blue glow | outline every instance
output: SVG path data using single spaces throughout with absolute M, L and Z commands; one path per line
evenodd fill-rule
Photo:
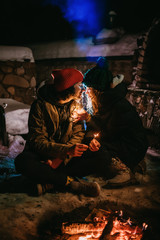
M 105 13 L 106 15 L 105 1 L 101 0 L 98 1 L 96 0 L 49 0 L 44 0 L 44 5 L 46 5 L 50 4 L 54 6 L 59 6 L 59 9 L 60 8 L 64 18 L 72 25 L 75 32 L 75 37 L 79 37 L 92 36 L 96 35 L 101 29 L 102 27 L 102 23 Z

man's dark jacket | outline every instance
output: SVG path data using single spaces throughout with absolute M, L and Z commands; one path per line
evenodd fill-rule
M 143 159 L 148 147 L 148 143 L 145 130 L 143 126 L 140 118 L 137 112 L 135 107 L 131 105 L 129 101 L 126 99 L 127 87 L 123 81 L 114 88 L 108 90 L 103 93 L 99 104 L 101 105 L 99 113 L 92 117 L 88 125 L 88 134 L 91 130 L 94 132 L 100 132 L 100 142 L 102 146 L 109 151 L 115 156 L 119 157 L 126 165 L 133 169 L 139 162 Z

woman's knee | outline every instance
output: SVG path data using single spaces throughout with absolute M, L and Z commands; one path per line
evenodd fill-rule
M 30 167 L 30 160 L 31 162 L 33 158 L 32 154 L 31 154 L 28 152 L 23 152 L 16 157 L 14 162 L 15 166 L 17 172 L 23 173 L 28 167 L 29 165 Z
M 22 171 L 24 167 L 24 154 L 22 153 L 16 157 L 14 161 L 15 167 L 17 172 L 22 172 Z

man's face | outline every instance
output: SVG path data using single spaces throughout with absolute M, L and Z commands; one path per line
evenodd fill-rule
M 85 93 L 91 98 L 89 99 L 93 99 L 95 95 L 94 93 L 94 89 L 90 87 L 87 87 Z

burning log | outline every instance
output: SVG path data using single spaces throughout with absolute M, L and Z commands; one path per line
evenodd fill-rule
M 110 235 L 114 235 L 113 236 L 118 233 L 119 235 L 120 236 L 116 238 L 117 240 L 121 239 L 122 240 L 124 239 L 125 240 L 133 239 L 140 240 L 142 239 L 143 232 L 142 228 L 137 227 L 139 226 L 135 226 L 131 225 L 131 222 L 129 221 L 124 222 L 119 220 L 116 218 L 113 222 L 113 228 L 111 232 L 110 231 Z
M 105 227 L 100 238 L 100 240 L 108 240 L 113 239 L 109 237 L 111 236 L 110 233 L 112 231 L 113 227 L 113 216 L 112 214 L 109 218 L 108 223 Z
M 142 228 L 136 225 L 132 224 L 131 220 L 130 219 L 126 220 L 123 218 L 123 213 L 122 211 L 118 212 L 107 211 L 102 209 L 93 209 L 91 213 L 86 217 L 84 222 L 74 223 L 69 223 L 67 222 L 62 224 L 61 230 L 63 235 L 67 236 L 69 236 L 64 239 L 71 240 L 90 240 L 94 239 L 105 240 L 128 240 L 132 239 L 137 240 L 142 240 L 144 229 L 145 231 L 148 225 L 144 223 Z
M 63 234 L 67 234 L 71 235 L 71 238 L 67 238 L 67 240 L 74 240 L 93 239 L 99 239 L 99 238 L 102 234 L 103 231 L 105 227 L 108 222 L 109 217 L 111 213 L 112 212 L 101 209 L 98 209 L 94 208 L 90 214 L 85 218 L 85 222 L 75 223 L 62 223 L 62 227 L 61 230 Z
M 85 222 L 89 222 L 102 221 L 108 221 L 108 218 L 109 220 L 111 214 L 113 214 L 111 210 L 107 210 L 109 211 L 102 209 L 98 209 L 94 208 L 90 214 L 85 218 Z
M 106 222 L 104 221 L 105 222 L 101 222 L 85 223 L 87 222 L 81 223 L 63 223 L 62 225 L 62 229 L 61 229 L 63 234 L 65 233 L 66 235 L 66 233 L 71 235 L 83 233 L 94 233 L 98 232 L 102 233 L 103 230 L 107 223 L 107 220 Z

